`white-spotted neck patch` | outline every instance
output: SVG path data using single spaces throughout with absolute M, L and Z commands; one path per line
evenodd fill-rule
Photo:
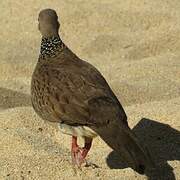
M 57 53 L 58 52 L 62 51 L 65 46 L 63 42 L 62 41 L 59 36 L 55 37 L 43 37 L 41 42 L 40 57 L 42 59 L 46 59 L 46 57 L 55 57 Z

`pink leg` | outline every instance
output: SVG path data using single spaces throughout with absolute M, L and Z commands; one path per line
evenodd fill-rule
M 72 163 L 75 164 L 76 164 L 76 156 L 78 155 L 76 155 L 79 151 L 79 147 L 77 143 L 77 137 L 76 136 L 72 136 L 72 146 L 71 151 Z
M 80 148 L 77 143 L 77 138 L 76 136 L 72 136 L 72 147 L 71 152 L 72 160 L 73 164 L 76 164 L 79 168 L 84 161 L 85 161 L 85 157 L 86 157 L 91 147 L 92 143 L 92 139 L 90 138 L 85 137 L 85 144 L 83 148 Z

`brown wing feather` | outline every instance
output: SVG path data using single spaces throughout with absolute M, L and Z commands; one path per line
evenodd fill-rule
M 52 61 L 43 63 L 42 65 L 38 65 L 38 69 L 34 72 L 37 74 L 32 76 L 38 77 L 38 81 L 34 78 L 32 83 L 36 83 L 36 88 L 40 88 L 38 92 L 41 93 L 35 96 L 40 96 L 35 99 L 41 99 L 44 103 L 43 107 L 39 105 L 40 110 L 37 110 L 41 117 L 50 121 L 60 122 L 62 121 L 67 124 L 79 124 L 83 125 L 92 126 L 96 124 L 103 124 L 107 121 L 102 116 L 101 122 L 97 122 L 93 117 L 94 115 L 91 108 L 92 102 L 96 100 L 96 98 L 104 98 L 103 102 L 104 101 L 111 102 L 111 108 L 108 108 L 108 113 L 112 114 L 115 108 L 118 113 L 122 112 L 125 117 L 125 113 L 122 107 L 105 80 L 98 70 L 87 62 L 72 58 L 62 62 L 53 63 Z M 103 103 L 96 109 L 97 113 L 104 111 L 105 113 L 106 109 Z

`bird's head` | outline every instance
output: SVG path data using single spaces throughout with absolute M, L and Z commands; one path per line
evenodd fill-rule
M 38 18 L 38 23 L 39 21 L 38 28 L 40 31 L 43 37 L 49 37 L 56 36 L 54 37 L 58 36 L 59 27 L 60 25 L 58 21 L 58 17 L 55 10 L 51 9 L 45 9 L 41 11 L 40 12 Z

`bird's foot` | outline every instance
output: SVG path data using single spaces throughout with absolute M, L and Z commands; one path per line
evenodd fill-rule
M 80 168 L 83 163 L 86 162 L 85 157 L 87 156 L 88 152 L 90 149 L 92 141 L 92 139 L 86 138 L 85 139 L 85 146 L 82 148 L 78 146 L 77 141 L 77 137 L 73 136 L 72 139 L 72 151 L 71 149 L 72 162 L 73 164 L 78 166 Z
M 72 162 L 73 164 L 79 166 L 77 167 L 81 167 L 81 165 L 85 162 L 86 162 L 85 158 L 86 156 L 84 152 L 85 151 L 84 148 L 80 148 L 78 145 L 77 147 L 73 148 L 71 154 L 72 158 Z
M 91 167 L 93 169 L 99 168 L 101 167 L 89 161 L 85 160 L 85 164 L 86 162 L 85 167 Z

